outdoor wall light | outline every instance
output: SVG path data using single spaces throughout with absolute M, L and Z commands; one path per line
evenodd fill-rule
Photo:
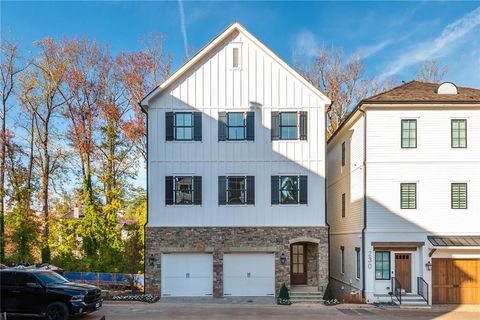
M 432 270 L 432 264 L 429 260 L 425 265 L 425 266 L 429 272 L 430 271 Z
M 280 258 L 279 258 L 282 265 L 286 263 L 287 258 L 285 254 L 283 253 L 281 253 Z
M 156 260 L 153 254 L 152 253 L 148 259 L 148 262 L 149 266 L 154 266 L 154 264 Z

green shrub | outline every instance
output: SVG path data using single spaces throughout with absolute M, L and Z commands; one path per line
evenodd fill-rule
M 283 305 L 287 305 L 291 304 L 289 293 L 289 291 L 284 282 L 281 287 L 279 293 L 278 300 L 277 298 L 277 303 Z
M 328 284 L 325 290 L 323 297 L 324 300 L 327 301 L 335 299 L 333 291 L 330 285 L 331 284 Z

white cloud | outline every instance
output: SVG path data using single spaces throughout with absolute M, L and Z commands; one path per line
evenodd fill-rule
M 380 51 L 392 43 L 392 40 L 385 40 L 378 43 L 372 45 L 361 47 L 357 50 L 357 55 L 364 59 L 368 58 L 368 57 L 373 55 Z
M 188 40 L 186 28 L 185 19 L 184 9 L 183 4 L 183 0 L 178 0 L 179 8 L 180 19 L 180 23 L 181 31 L 183 39 L 185 54 L 185 55 L 188 60 L 189 55 Z
M 295 53 L 300 56 L 311 58 L 316 56 L 320 48 L 320 45 L 317 40 L 315 36 L 311 31 L 307 30 L 303 30 L 294 36 Z
M 476 9 L 445 27 L 440 35 L 434 39 L 422 43 L 411 49 L 406 48 L 402 54 L 392 61 L 380 78 L 385 78 L 399 73 L 408 67 L 425 60 L 437 58 L 445 55 L 452 50 L 462 42 L 460 40 L 480 25 L 480 7 L 476 8 Z

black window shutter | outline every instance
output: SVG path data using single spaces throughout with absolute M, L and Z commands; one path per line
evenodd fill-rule
M 300 176 L 299 179 L 300 192 L 299 199 L 299 203 L 302 204 L 307 204 L 308 196 L 308 187 L 307 176 Z
M 225 141 L 227 138 L 227 125 L 226 127 L 227 120 L 227 116 L 226 112 L 219 112 L 218 125 L 218 141 Z
M 202 177 L 200 176 L 194 176 L 193 179 L 193 185 L 194 195 L 193 204 L 196 205 L 201 205 L 202 203 Z
M 174 140 L 174 113 L 172 112 L 166 112 L 166 131 L 165 133 L 166 137 L 166 141 L 170 141 Z
M 255 177 L 253 176 L 248 176 L 246 177 L 247 187 L 247 204 L 255 204 Z
M 280 136 L 280 129 L 279 116 L 280 116 L 279 112 L 272 112 L 271 115 L 271 140 L 279 140 Z
M 300 140 L 307 140 L 307 122 L 308 124 L 307 112 L 305 111 L 301 111 L 300 114 L 300 122 L 299 120 L 300 126 Z
M 271 204 L 279 204 L 279 176 L 271 176 Z
M 173 176 L 166 176 L 165 179 L 165 204 L 168 205 L 173 205 L 173 195 L 174 191 L 173 180 Z
M 225 205 L 227 201 L 226 196 L 227 181 L 227 177 L 225 176 L 219 176 L 218 179 L 218 201 L 219 205 Z
M 194 141 L 202 141 L 202 113 L 200 112 L 194 112 Z
M 254 141 L 255 129 L 255 112 L 247 112 L 246 117 L 246 140 L 250 141 Z

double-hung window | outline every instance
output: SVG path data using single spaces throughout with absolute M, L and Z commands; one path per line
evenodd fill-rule
M 166 205 L 201 205 L 202 197 L 202 181 L 201 176 L 167 176 L 165 179 L 165 201 Z
M 306 111 L 301 111 L 299 112 L 272 112 L 271 127 L 271 140 L 307 140 L 307 125 L 308 119 Z
M 451 147 L 454 148 L 466 148 L 467 146 L 467 120 L 465 119 L 452 119 L 451 122 Z
M 416 148 L 417 146 L 417 120 L 415 119 L 403 119 L 401 122 L 401 147 L 404 148 Z
M 454 209 L 467 209 L 467 184 L 465 183 L 452 183 L 451 186 L 451 208 Z
M 219 176 L 219 205 L 234 205 L 255 204 L 255 183 L 254 176 Z
M 165 133 L 166 141 L 202 141 L 202 112 L 166 112 L 166 131 Z
M 255 112 L 219 112 L 218 131 L 218 140 L 221 141 L 244 141 L 242 140 L 253 141 L 254 140 L 255 122 Z
M 390 280 L 390 274 L 391 270 L 390 261 L 390 251 L 376 251 L 375 254 L 375 279 L 378 280 Z
M 280 113 L 280 139 L 283 140 L 293 140 L 297 139 L 298 116 L 296 112 L 284 112 Z
M 289 176 L 272 176 L 271 187 L 272 204 L 307 204 L 308 189 L 307 182 L 307 176 L 287 175 Z
M 416 183 L 401 183 L 400 186 L 400 191 L 401 209 L 416 209 Z

